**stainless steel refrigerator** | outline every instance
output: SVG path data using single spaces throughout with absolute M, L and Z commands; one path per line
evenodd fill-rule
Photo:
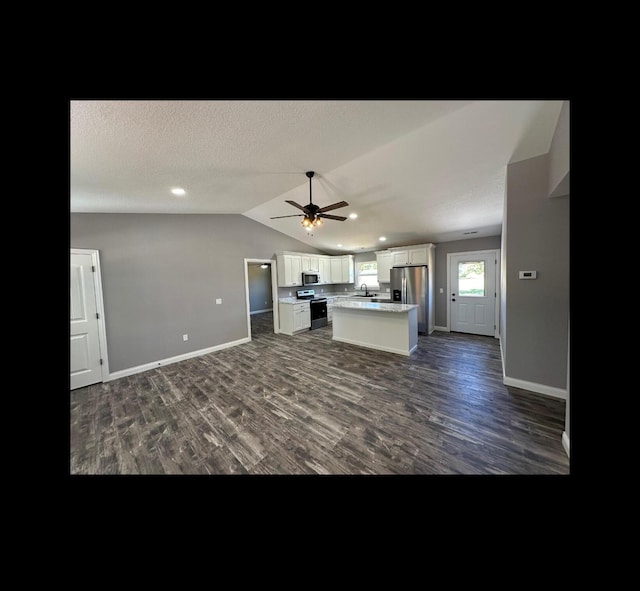
M 428 334 L 428 313 L 429 307 L 428 284 L 428 268 L 425 264 L 420 266 L 394 267 L 390 270 L 391 300 L 392 302 L 418 305 L 418 332 L 424 334 Z

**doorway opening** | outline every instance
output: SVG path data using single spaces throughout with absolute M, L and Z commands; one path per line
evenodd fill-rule
M 279 326 L 278 309 L 276 261 L 271 259 L 245 259 L 245 282 L 248 338 L 252 339 L 260 334 L 269 333 L 278 333 L 277 327 Z

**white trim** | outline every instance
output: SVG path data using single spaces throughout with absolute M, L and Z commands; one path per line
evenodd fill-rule
M 272 284 L 272 300 L 274 303 L 279 301 L 278 297 L 277 276 L 277 267 L 275 259 L 264 259 L 244 258 L 245 290 L 246 307 L 247 315 L 247 336 L 249 341 L 251 341 L 251 321 L 249 285 L 248 274 L 248 263 L 254 263 L 269 264 Z M 275 335 L 279 333 L 279 323 L 278 306 L 274 304 L 273 309 L 273 327 Z M 265 310 L 253 312 L 257 313 Z
M 273 311 L 273 308 L 269 308 L 269 309 L 258 310 L 252 311 L 251 310 L 250 315 L 252 315 L 265 312 Z
M 499 306 L 501 297 L 500 288 L 501 283 L 500 278 L 501 261 L 500 248 L 496 249 L 492 249 L 475 251 L 464 251 L 451 253 L 447 253 L 446 287 L 447 303 L 447 330 L 450 330 L 451 322 L 451 300 L 450 296 L 451 290 L 451 278 L 450 274 L 451 264 L 451 257 L 461 255 L 481 255 L 492 254 L 496 257 L 495 270 L 495 308 L 494 312 L 495 316 L 495 326 L 494 337 L 499 339 L 500 331 L 500 310 Z
M 563 431 L 562 438 L 562 443 L 566 453 L 569 458 L 570 456 L 570 442 L 569 437 L 566 432 L 567 431 Z
M 412 353 L 417 349 L 417 345 L 411 348 L 408 353 L 402 350 L 389 347 L 385 347 L 376 345 L 366 342 L 361 342 L 356 340 L 333 336 L 332 340 L 338 341 L 367 348 L 379 350 L 392 353 L 399 354 L 404 356 L 408 356 Z
M 96 303 L 96 310 L 98 314 L 98 332 L 101 358 L 102 362 L 101 368 L 102 382 L 107 381 L 109 374 L 109 365 L 107 345 L 104 306 L 99 251 L 95 249 L 88 249 L 70 248 L 70 254 L 89 254 L 92 258 L 92 265 L 95 266 L 94 282 Z
M 450 331 L 449 327 L 445 326 L 434 326 L 434 330 L 446 332 L 450 332 Z
M 238 340 L 183 354 L 153 362 L 129 368 L 111 373 L 105 381 L 110 381 L 150 370 L 158 367 L 167 365 L 188 359 L 204 355 L 210 353 L 250 342 L 251 338 L 243 338 Z
M 505 364 L 504 351 L 502 345 L 502 340 L 498 337 L 500 345 L 500 349 L 502 365 L 503 380 L 503 384 L 507 386 L 511 386 L 561 399 L 566 400 L 567 398 L 567 390 L 527 381 L 506 376 L 505 371 Z
M 567 394 L 566 389 L 558 388 L 514 378 L 512 378 L 505 376 L 503 379 L 503 384 L 507 386 L 511 386 L 561 399 L 566 400 Z

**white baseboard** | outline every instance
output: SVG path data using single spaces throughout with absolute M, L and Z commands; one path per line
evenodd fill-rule
M 507 386 L 511 386 L 561 399 L 566 400 L 567 396 L 567 391 L 564 389 L 554 387 L 509 377 L 505 376 L 503 378 L 503 384 Z
M 153 369 L 158 367 L 167 365 L 220 350 L 250 342 L 249 336 L 241 339 L 234 341 L 199 350 L 141 365 L 110 373 L 104 381 L 106 382 L 125 377 Z
M 413 346 L 408 353 L 402 350 L 389 347 L 381 346 L 376 345 L 368 343 L 364 343 L 356 340 L 333 336 L 332 339 L 333 340 L 362 347 L 374 349 L 392 353 L 399 354 L 404 356 L 408 356 L 412 353 L 417 349 L 417 345 Z
M 434 326 L 434 330 L 438 331 L 449 332 L 450 332 L 449 328 L 445 326 L 436 326 L 438 325 Z
M 570 456 L 570 442 L 569 437 L 566 432 L 567 431 L 563 431 L 562 438 L 562 443 L 566 453 L 569 458 Z
M 500 348 L 502 364 L 503 380 L 503 385 L 515 387 L 534 392 L 565 400 L 567 399 L 567 390 L 527 381 L 509 377 L 505 373 L 504 351 L 502 347 L 502 341 L 498 336 L 500 343 Z
M 273 308 L 269 308 L 269 309 L 258 310 L 252 311 L 251 310 L 250 315 L 252 315 L 260 313 L 273 311 Z

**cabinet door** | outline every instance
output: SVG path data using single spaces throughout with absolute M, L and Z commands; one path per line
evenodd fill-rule
M 354 270 L 353 255 L 346 255 L 342 257 L 342 283 L 354 283 Z
M 308 259 L 309 271 L 316 273 L 320 272 L 319 271 L 319 258 L 315 256 L 309 256 Z
M 392 251 L 392 266 L 409 265 L 408 251 Z
M 331 278 L 330 259 L 322 257 L 319 260 L 319 266 L 320 282 L 323 284 L 327 284 L 331 283 Z
M 427 264 L 428 261 L 427 256 L 427 248 L 419 248 L 417 249 L 409 249 L 409 260 L 411 265 L 418 265 Z
M 342 262 L 341 257 L 331 257 L 330 261 L 331 283 L 335 284 L 342 283 Z
M 287 285 L 294 286 L 298 286 L 302 285 L 301 257 L 293 255 L 285 255 L 285 276 Z
M 295 306 L 294 313 L 294 331 L 303 330 L 301 329 L 309 328 L 311 324 L 310 321 L 310 306 Z
M 377 259 L 377 263 L 378 279 L 379 283 L 383 282 L 388 284 L 390 281 L 390 270 L 392 266 L 392 258 L 391 253 L 382 253 L 376 255 Z
M 302 271 L 311 271 L 310 264 L 310 257 L 306 256 L 301 256 L 301 267 Z
M 301 311 L 301 328 L 310 328 L 311 325 L 310 308 L 311 307 L 307 306 Z

